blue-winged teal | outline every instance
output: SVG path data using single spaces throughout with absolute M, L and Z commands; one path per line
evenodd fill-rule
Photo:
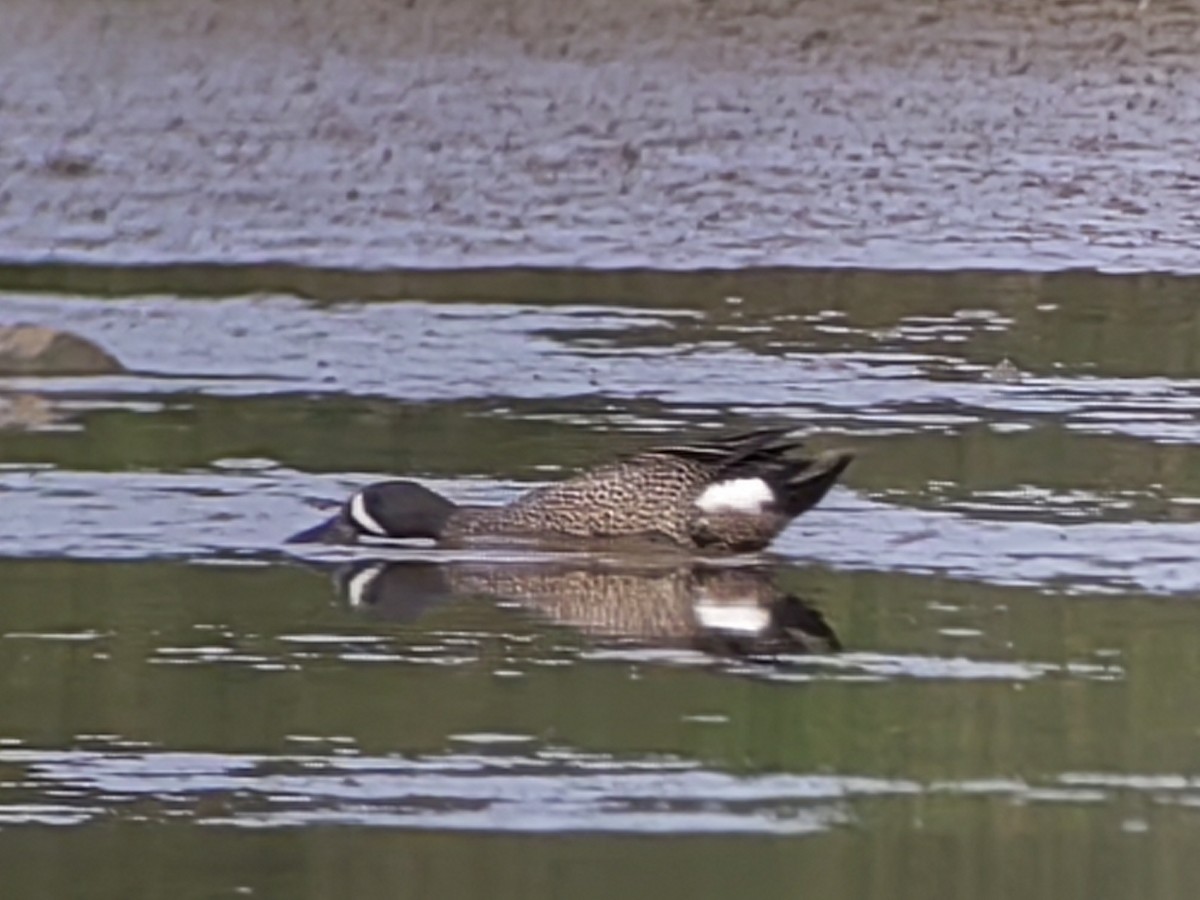
M 355 493 L 332 519 L 293 536 L 292 541 L 352 542 L 363 536 L 391 539 L 425 538 L 452 545 L 507 538 L 556 542 L 649 540 L 701 551 L 751 552 L 763 549 L 796 517 L 822 499 L 854 457 L 849 451 L 832 451 L 812 457 L 803 455 L 801 442 L 786 429 L 769 428 L 692 443 L 655 447 L 530 492 L 503 507 L 460 506 L 413 481 L 389 481 L 372 484 Z

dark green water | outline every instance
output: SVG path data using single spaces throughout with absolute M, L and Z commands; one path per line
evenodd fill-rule
M 1197 444 L 1200 440 L 1200 311 L 1189 279 L 971 274 L 932 276 L 824 272 L 410 275 L 293 272 L 289 297 L 276 272 L 243 271 L 216 296 L 175 297 L 162 273 L 125 273 L 116 298 L 113 272 L 8 273 L 0 322 L 38 320 L 99 339 L 137 372 L 117 378 L 0 381 L 0 398 L 36 397 L 41 418 L 0 432 L 0 867 L 12 896 L 588 897 L 684 895 L 948 898 L 1183 897 L 1200 878 L 1200 690 Z M 427 478 L 453 496 L 487 503 L 670 434 L 793 420 L 820 446 L 854 445 L 862 454 L 839 489 L 781 538 L 775 555 L 732 573 L 638 566 L 621 559 L 560 561 L 366 551 L 293 558 L 281 540 L 356 486 L 388 472 Z M 831 654 L 776 629 L 773 643 L 705 627 L 705 591 L 727 582 L 743 586 L 775 618 L 817 608 L 845 649 Z M 174 273 L 180 294 L 197 294 L 203 273 Z M 82 294 L 22 292 L 32 283 Z M 362 574 L 389 560 L 388 581 Z

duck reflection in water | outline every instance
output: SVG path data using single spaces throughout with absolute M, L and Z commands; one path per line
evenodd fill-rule
M 785 653 L 827 653 L 841 650 L 840 640 L 820 612 L 810 604 L 778 587 L 771 567 L 724 567 L 707 565 L 645 566 L 556 561 L 551 563 L 388 561 L 363 561 L 339 568 L 333 576 L 343 600 L 350 606 L 390 620 L 414 621 L 435 605 L 458 598 L 481 596 L 516 603 L 548 623 L 569 627 L 598 642 L 617 640 L 649 646 L 687 647 L 718 655 L 757 656 Z

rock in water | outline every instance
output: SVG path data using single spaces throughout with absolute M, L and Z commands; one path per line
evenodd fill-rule
M 11 326 L 0 326 L 0 375 L 98 375 L 125 372 L 124 368 L 116 358 L 91 341 L 70 333 L 47 327 L 23 324 Z

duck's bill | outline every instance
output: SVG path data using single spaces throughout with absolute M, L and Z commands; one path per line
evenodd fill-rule
M 287 539 L 287 543 L 314 543 L 345 544 L 354 543 L 357 538 L 357 531 L 340 515 L 336 515 L 317 525 L 296 533 Z

